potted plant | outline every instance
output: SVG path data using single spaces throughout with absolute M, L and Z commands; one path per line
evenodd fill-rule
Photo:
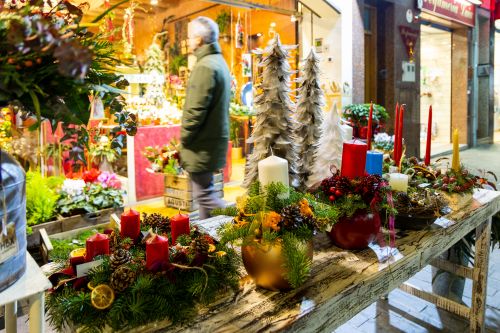
M 225 42 L 228 42 L 230 40 L 230 36 L 231 35 L 227 34 L 227 29 L 230 28 L 231 19 L 231 15 L 228 11 L 224 10 L 222 10 L 217 16 L 215 20 L 215 21 L 218 25 L 219 29 L 220 37 L 224 39 Z
M 232 160 L 236 161 L 242 159 L 242 148 L 240 145 L 240 135 L 239 137 L 240 129 L 240 124 L 239 122 L 235 120 L 231 120 L 230 123 L 230 138 L 232 145 L 231 154 Z
M 112 163 L 114 163 L 118 156 L 116 150 L 111 147 L 111 142 L 107 136 L 104 135 L 99 138 L 99 141 L 90 145 L 89 153 L 92 159 L 92 162 L 96 163 L 99 167 L 99 170 L 104 171 L 113 172 L 113 168 Z
M 384 180 L 378 175 L 373 175 L 352 179 L 341 175 L 339 171 L 331 177 L 323 180 L 316 195 L 324 202 L 328 202 L 339 209 L 338 222 L 334 224 L 332 228 L 328 233 L 335 245 L 345 249 L 365 249 L 371 242 L 375 240 L 380 230 L 381 224 L 380 211 L 384 210 L 389 214 L 394 215 L 394 209 L 387 200 L 387 194 L 390 193 L 390 188 Z
M 342 117 L 348 121 L 353 128 L 353 136 L 363 139 L 367 138 L 368 127 L 367 129 L 370 107 L 369 103 L 364 104 L 352 104 L 345 106 L 344 111 Z M 372 133 L 376 134 L 382 129 L 385 122 L 389 117 L 389 115 L 384 107 L 380 105 L 373 104 L 373 112 L 372 116 L 373 124 Z
M 319 229 L 324 229 L 329 222 L 327 207 L 316 202 L 312 196 L 297 192 L 280 183 L 272 183 L 262 189 L 258 182 L 252 184 L 247 196 L 239 199 L 237 207 L 231 207 L 214 211 L 212 215 L 225 215 L 234 216 L 233 221 L 220 227 L 219 232 L 221 244 L 235 244 L 241 246 L 242 259 L 246 270 L 258 286 L 272 290 L 284 290 L 301 286 L 307 279 L 310 273 L 313 251 L 312 239 L 314 230 Z

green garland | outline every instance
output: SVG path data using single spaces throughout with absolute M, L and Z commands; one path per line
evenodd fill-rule
M 47 294 L 46 307 L 48 318 L 52 326 L 59 330 L 67 328 L 74 330 L 79 329 L 83 332 L 101 332 L 107 327 L 117 330 L 127 330 L 156 321 L 169 319 L 174 323 L 186 322 L 197 313 L 196 308 L 197 304 L 206 304 L 214 300 L 217 295 L 226 291 L 238 289 L 240 260 L 239 255 L 231 248 L 221 243 L 214 243 L 208 254 L 203 256 L 202 261 L 195 244 L 200 240 L 213 240 L 210 236 L 201 234 L 196 228 L 192 228 L 191 236 L 182 237 L 182 243 L 190 242 L 187 247 L 170 247 L 170 263 L 162 266 L 155 272 L 148 271 L 145 266 L 145 250 L 143 244 L 130 246 L 131 261 L 125 264 L 137 273 L 135 280 L 122 292 L 115 291 L 115 299 L 111 306 L 103 311 L 92 306 L 91 293 L 86 282 L 93 286 L 104 284 L 110 284 L 113 271 L 108 256 L 102 256 L 103 263 L 90 271 L 84 283 L 75 288 L 76 284 L 69 283 L 53 290 Z M 127 248 L 127 243 L 116 237 L 116 248 Z

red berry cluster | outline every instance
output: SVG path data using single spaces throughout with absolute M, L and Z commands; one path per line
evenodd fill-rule
M 381 177 L 377 175 L 371 175 L 359 178 L 353 179 L 352 180 L 344 176 L 341 176 L 338 171 L 336 174 L 329 178 L 323 180 L 321 184 L 321 189 L 325 196 L 327 196 L 330 202 L 332 202 L 344 196 L 351 195 L 360 195 L 365 203 L 370 203 L 374 198 L 378 198 L 380 190 L 383 188 L 383 182 Z
M 344 195 L 351 193 L 352 187 L 350 181 L 347 177 L 341 176 L 339 172 L 338 172 L 331 177 L 323 180 L 321 184 L 321 189 L 328 198 L 330 202 L 332 202 L 338 199 Z
M 476 185 L 479 179 L 479 177 L 471 175 L 467 170 L 464 169 L 458 172 L 450 170 L 443 175 L 439 175 L 434 184 L 433 183 L 433 188 L 448 192 L 466 192 L 472 190 Z

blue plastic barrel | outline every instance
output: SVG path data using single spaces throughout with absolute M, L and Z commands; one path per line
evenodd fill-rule
M 24 273 L 26 269 L 26 207 L 25 184 L 26 177 L 24 171 L 16 160 L 3 151 L 0 151 L 1 182 L 0 191 L 0 291 L 5 289 L 17 281 Z M 2 224 L 5 214 L 7 215 L 7 236 L 3 231 Z M 13 244 L 17 245 L 14 248 Z

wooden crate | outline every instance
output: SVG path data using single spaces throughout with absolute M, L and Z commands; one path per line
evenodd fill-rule
M 186 200 L 193 200 L 193 193 L 192 191 L 188 191 L 175 188 L 166 187 L 165 190 L 164 195 L 173 198 L 181 199 Z M 214 184 L 214 190 L 217 192 L 223 191 L 223 185 L 225 185 L 221 182 L 219 182 Z
M 199 209 L 199 206 L 195 199 L 183 199 L 164 195 L 164 198 L 165 206 L 178 209 L 189 212 L 192 212 Z M 222 190 L 217 192 L 219 198 L 223 198 L 224 194 Z
M 110 208 L 101 210 L 93 213 L 89 213 L 67 217 L 58 216 L 57 220 L 35 225 L 32 228 L 32 234 L 27 236 L 28 248 L 36 247 L 40 247 L 40 239 L 39 230 L 43 228 L 49 236 L 51 235 L 65 232 L 76 229 L 98 225 L 104 223 L 108 223 L 110 219 L 110 215 L 114 213 L 119 214 L 123 211 L 123 206 L 119 208 Z
M 189 176 L 185 175 L 173 176 L 175 175 L 165 174 L 165 187 L 164 198 L 165 206 L 168 207 L 175 208 L 190 212 L 197 210 L 199 206 L 194 200 L 192 186 Z M 219 193 L 219 197 L 223 197 L 223 173 L 216 173 L 214 176 L 214 190 Z

